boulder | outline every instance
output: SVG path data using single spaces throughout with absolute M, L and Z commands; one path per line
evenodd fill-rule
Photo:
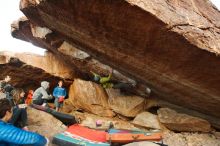
M 143 112 L 139 114 L 135 117 L 135 118 L 132 123 L 134 124 L 148 128 L 161 129 L 160 122 L 159 124 L 158 116 L 150 113 L 148 112 Z
M 118 96 L 122 96 L 121 91 L 120 93 L 120 89 L 107 88 L 106 90 L 105 88 L 105 90 L 107 94 L 109 99 L 111 99 Z
M 73 80 L 73 79 L 78 76 L 75 75 L 75 71 L 58 57 L 53 54 L 50 52 L 45 52 L 44 56 L 36 55 L 37 54 L 23 53 L 17 53 L 13 55 L 18 58 L 22 61 L 29 65 L 39 68 L 51 74 L 51 75 L 58 76 L 65 79 L 69 79 Z
M 0 64 L 0 68 L 1 72 L 0 76 L 0 80 L 4 79 L 8 74 L 11 78 L 10 84 L 14 86 L 16 88 L 22 88 L 25 90 L 30 90 L 30 89 L 34 90 L 39 87 L 40 87 L 40 82 L 44 80 L 50 82 L 50 89 L 51 91 L 53 87 L 56 86 L 58 81 L 62 79 L 63 78 L 58 77 L 48 73 L 43 70 L 39 68 L 28 65 L 16 58 L 6 55 L 3 53 L 7 60 L 4 64 Z M 64 82 L 65 86 L 66 87 L 70 86 L 70 83 L 68 82 Z
M 27 34 L 28 31 L 23 30 L 19 38 L 42 46 L 62 57 L 62 53 L 57 52 L 57 47 L 50 48 L 47 43 L 53 38 L 64 40 L 75 47 L 84 51 L 101 62 L 113 67 L 127 76 L 152 87 L 152 93 L 156 94 L 159 98 L 181 106 L 187 108 L 209 115 L 212 117 L 220 118 L 220 108 L 218 108 L 220 101 L 220 75 L 219 61 L 220 47 L 220 13 L 209 0 L 183 0 L 179 1 L 175 0 L 123 0 L 117 1 L 107 0 L 101 1 L 97 0 L 93 0 L 89 3 L 77 0 L 61 0 L 57 1 L 47 0 L 21 0 L 20 5 L 20 9 L 30 21 L 32 23 L 43 28 L 48 28 L 54 32 L 46 35 L 44 41 L 38 37 L 35 39 Z M 216 123 L 220 127 L 219 123 Z
M 220 140 L 215 137 L 215 136 L 211 134 L 197 133 L 179 133 L 169 132 L 165 132 L 163 135 L 163 142 L 169 146 L 220 146 Z
M 70 86 L 69 97 L 71 102 L 73 106 L 79 109 L 82 109 L 88 112 L 103 116 L 109 117 L 113 117 L 114 116 L 114 112 L 109 108 L 108 103 L 108 97 L 106 93 L 103 88 L 99 85 L 93 82 L 89 81 L 79 80 L 81 79 L 75 79 L 73 84 Z
M 203 119 L 196 117 L 190 116 L 186 114 L 177 113 L 177 112 L 171 109 L 167 108 L 161 108 L 157 111 L 158 113 L 159 121 L 169 129 L 174 131 L 178 131 L 180 132 L 184 131 L 193 132 L 207 132 L 211 131 L 211 127 L 209 122 Z
M 214 134 L 216 138 L 220 140 L 220 132 L 215 132 L 212 134 Z
M 63 108 L 61 108 L 62 112 L 66 113 L 70 113 L 74 110 L 77 110 L 77 108 L 72 105 L 72 103 L 69 98 L 67 99 L 65 99 L 63 104 Z
M 30 131 L 36 132 L 42 135 L 47 137 L 51 142 L 53 137 L 53 136 L 58 133 L 62 132 L 66 130 L 66 126 L 60 121 L 55 118 L 51 115 L 45 112 L 37 110 L 33 108 L 29 108 L 27 109 L 28 117 L 28 127 Z
M 124 116 L 130 117 L 134 117 L 139 113 L 143 111 L 144 111 L 145 99 L 139 96 L 114 96 L 116 97 L 109 98 L 109 105 L 113 111 L 120 114 Z

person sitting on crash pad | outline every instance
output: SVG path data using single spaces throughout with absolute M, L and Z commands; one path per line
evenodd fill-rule
M 5 99 L 6 98 L 6 94 L 5 94 L 3 89 L 0 85 L 0 99 Z
M 110 74 L 106 77 L 102 77 L 99 75 L 91 71 L 90 71 L 93 75 L 94 76 L 93 79 L 96 83 L 101 84 L 103 88 L 111 88 L 115 85 L 114 84 L 110 82 L 112 76 L 113 70 L 112 70 Z
M 23 145 L 40 146 L 44 146 L 48 145 L 49 142 L 47 138 L 36 133 L 23 130 L 16 127 L 12 125 L 7 123 L 11 118 L 13 113 L 12 107 L 7 99 L 0 99 L 0 145 L 3 146 L 19 146 Z
M 63 85 L 63 81 L 60 80 L 58 83 L 58 85 L 55 89 L 54 87 L 53 94 L 54 98 L 55 96 L 55 100 L 54 103 L 56 108 L 56 112 L 57 111 L 61 110 L 59 109 L 62 108 L 64 100 L 66 96 L 66 89 L 62 87 Z
M 28 94 L 25 100 L 25 104 L 30 105 L 32 103 L 33 93 L 34 93 L 33 90 L 29 90 L 28 93 Z
M 4 80 L 1 80 L 0 82 L 0 86 L 1 90 L 6 96 L 6 97 L 9 101 L 12 106 L 13 106 L 12 97 L 11 92 L 12 92 L 14 88 L 9 82 L 11 81 L 11 77 L 7 75 Z
M 41 105 L 44 106 L 48 106 L 47 104 L 48 100 L 52 99 L 53 98 L 51 94 L 50 96 L 48 93 L 49 86 L 49 82 L 45 81 L 42 81 L 41 83 L 41 87 L 40 87 L 34 91 L 33 96 L 33 104 Z
M 25 130 L 28 130 L 27 125 L 27 109 L 26 111 L 27 106 L 28 105 L 24 104 L 24 97 L 25 93 L 23 89 L 19 88 L 12 90 L 12 101 L 11 101 L 13 104 L 13 113 L 11 119 L 9 120 L 9 124 L 10 123 L 19 128 L 21 128 Z

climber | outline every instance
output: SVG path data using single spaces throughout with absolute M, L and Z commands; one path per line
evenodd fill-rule
M 64 100 L 66 96 L 66 89 L 61 86 L 63 86 L 63 82 L 61 79 L 58 83 L 58 85 L 55 89 L 54 87 L 53 94 L 54 98 L 55 96 L 55 100 L 54 103 L 56 108 L 56 112 L 57 111 L 61 110 L 59 109 L 62 108 Z
M 10 124 L 7 124 L 7 122 L 11 119 L 13 112 L 12 108 L 9 101 L 6 99 L 1 99 L 0 102 L 0 144 L 1 146 L 16 145 L 26 145 L 39 146 L 43 146 L 48 145 L 49 142 L 48 139 L 36 133 L 31 132 L 27 131 L 17 128 Z
M 102 85 L 103 88 L 112 88 L 114 86 L 113 83 L 110 82 L 112 76 L 113 70 L 112 70 L 110 74 L 106 77 L 102 77 L 99 75 L 91 71 L 89 71 L 93 74 L 94 78 L 93 76 L 94 83 L 95 82 Z
M 42 81 L 41 83 L 41 87 L 40 87 L 34 91 L 33 96 L 33 104 L 41 105 L 45 106 L 49 106 L 47 104 L 47 101 L 53 98 L 51 94 L 50 96 L 48 93 L 49 86 L 49 82 L 46 81 Z
M 113 74 L 113 68 L 111 72 L 107 77 L 102 77 L 99 75 L 91 71 L 90 71 L 93 75 L 93 80 L 97 83 L 101 84 L 103 88 L 111 88 L 123 90 L 123 91 L 130 90 L 137 84 L 135 83 L 127 83 L 120 81 L 122 82 L 114 82 L 114 84 L 111 80 L 111 78 Z

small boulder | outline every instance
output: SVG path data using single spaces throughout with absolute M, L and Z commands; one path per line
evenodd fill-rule
M 108 117 L 112 117 L 115 115 L 113 111 L 110 108 L 108 104 L 108 97 L 104 89 L 99 85 L 95 83 L 90 81 L 86 81 L 78 79 L 76 79 L 70 87 L 69 96 L 70 101 L 74 107 L 79 108 L 77 109 L 82 109 L 88 112 L 96 114 L 102 116 Z
M 72 103 L 69 98 L 65 100 L 64 99 L 63 107 L 61 109 L 62 112 L 66 113 L 70 113 L 74 110 L 76 110 L 76 109 L 72 104 Z
M 136 125 L 141 126 L 148 128 L 158 129 L 162 129 L 161 128 L 157 115 L 152 114 L 148 112 L 143 112 L 139 114 L 135 117 L 135 118 L 132 123 Z
M 156 112 L 158 113 L 159 121 L 169 129 L 175 131 L 184 132 L 207 132 L 211 131 L 211 126 L 209 122 L 203 119 L 196 117 L 190 116 L 186 114 L 177 113 L 177 112 L 168 108 L 161 108 Z
M 109 105 L 114 112 L 115 110 L 115 112 L 125 116 L 128 117 L 134 117 L 139 113 L 145 110 L 144 109 L 145 102 L 144 98 L 143 98 L 139 96 L 117 96 L 109 98 Z

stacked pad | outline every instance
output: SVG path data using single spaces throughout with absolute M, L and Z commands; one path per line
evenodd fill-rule
M 123 130 L 110 129 L 108 134 L 106 134 L 106 140 L 113 143 L 125 143 L 141 141 L 160 141 L 162 138 L 162 134 L 160 133 L 147 132 L 139 131 Z
M 81 126 L 76 124 L 71 126 L 63 133 L 58 134 L 54 136 L 53 141 L 54 144 L 65 146 L 110 146 L 110 144 L 106 143 L 106 132 L 94 130 L 84 127 Z

